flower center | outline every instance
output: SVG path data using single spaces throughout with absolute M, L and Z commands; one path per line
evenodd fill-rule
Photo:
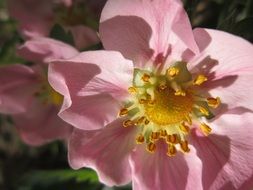
M 149 120 L 161 126 L 179 123 L 180 122 L 182 121 L 191 113 L 193 104 L 193 100 L 190 93 L 186 93 L 186 95 L 184 96 L 175 96 L 174 91 L 172 88 L 168 88 L 161 91 L 157 90 L 155 90 L 154 95 L 154 100 L 153 104 L 147 103 L 144 104 L 145 114 Z
M 60 106 L 62 104 L 63 100 L 63 96 L 57 92 L 51 87 L 47 81 L 43 81 L 40 88 L 39 89 L 34 95 L 39 98 L 42 102 L 44 104 L 52 104 L 56 106 Z
M 163 72 L 159 72 L 151 69 L 144 70 L 135 68 L 133 82 L 133 86 L 129 87 L 129 93 L 133 96 L 125 102 L 125 107 L 120 110 L 119 115 L 120 117 L 124 116 L 128 119 L 123 122 L 123 127 L 128 127 L 137 126 L 139 133 L 136 138 L 136 143 L 139 144 L 146 143 L 148 152 L 153 153 L 156 149 L 156 141 L 161 140 L 165 141 L 168 145 L 167 156 L 174 156 L 178 149 L 185 153 L 190 151 L 188 144 L 187 137 L 191 128 L 198 126 L 200 131 L 205 135 L 209 135 L 212 128 L 202 121 L 205 119 L 210 119 L 214 117 L 212 110 L 220 105 L 220 98 L 207 97 L 202 97 L 198 91 L 202 84 L 207 81 L 207 77 L 201 74 L 191 74 L 188 70 L 185 62 L 177 62 Z

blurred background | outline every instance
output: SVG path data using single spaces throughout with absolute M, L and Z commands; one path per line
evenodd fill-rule
M 99 183 L 96 173 L 92 170 L 86 169 L 75 171 L 70 168 L 67 161 L 67 152 L 65 142 L 55 142 L 39 147 L 31 147 L 24 144 L 20 139 L 12 123 L 11 117 L 7 115 L 0 115 L 0 190 L 92 190 L 130 190 L 131 186 L 109 188 Z M 217 29 L 238 35 L 252 42 L 253 42 L 253 0 L 183 0 L 184 4 L 190 18 L 193 27 L 203 27 Z M 17 27 L 18 22 L 9 15 L 6 0 L 0 0 L 0 66 L 8 64 L 13 64 L 18 63 L 25 64 L 29 63 L 16 55 L 16 47 L 25 41 L 18 32 Z M 89 14 L 86 15 L 85 25 L 97 30 L 99 18 L 99 13 L 102 7 L 103 3 L 96 9 L 88 10 Z M 71 44 L 70 36 L 60 28 L 54 27 L 51 37 Z M 100 43 L 84 50 L 103 48 Z M 95 11 L 97 16 L 93 15 Z

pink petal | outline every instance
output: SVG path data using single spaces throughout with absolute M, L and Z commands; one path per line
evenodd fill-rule
M 136 150 L 131 157 L 131 164 L 133 179 L 133 190 L 166 190 L 170 189 L 183 190 L 187 189 L 189 190 L 193 189 L 198 190 L 202 190 L 201 174 L 202 166 L 200 159 L 196 156 L 196 152 L 194 148 L 190 146 L 191 150 L 189 154 L 184 155 L 181 153 L 177 153 L 176 157 L 168 157 L 166 154 L 166 146 L 161 142 L 157 147 L 157 151 L 153 154 L 147 152 L 144 146 L 139 146 Z
M 2 113 L 9 114 L 25 112 L 29 107 L 30 102 L 37 88 L 37 75 L 33 69 L 23 65 L 21 65 L 15 64 L 17 65 L 13 65 L 2 67 L 0 69 L 0 102 L 1 100 L 0 108 L 0 112 Z
M 100 34 L 103 44 L 106 49 L 119 51 L 128 59 L 134 60 L 135 64 L 139 65 L 153 56 L 154 59 L 162 55 L 162 56 L 166 57 L 170 50 L 169 45 L 173 45 L 181 41 L 181 44 L 184 49 L 190 48 L 194 53 L 198 53 L 198 48 L 195 42 L 192 32 L 189 20 L 183 8 L 181 1 L 163 0 L 152 1 L 150 0 L 145 1 L 137 0 L 128 1 L 122 0 L 109 0 L 106 4 L 102 12 L 100 30 Z
M 69 146 L 69 160 L 70 164 L 74 169 L 78 169 L 82 167 L 88 167 L 92 168 L 97 171 L 101 182 L 106 184 L 110 186 L 115 185 L 122 185 L 130 182 L 131 178 L 131 173 L 129 164 L 128 160 L 129 154 L 133 148 L 135 143 L 135 128 L 124 128 L 122 125 L 123 119 L 117 119 L 111 123 L 103 129 L 94 131 L 86 131 L 75 129 L 70 139 Z
M 82 25 L 78 25 L 78 26 L 69 27 L 68 30 L 70 30 L 72 34 L 74 39 L 75 45 L 77 48 L 77 49 L 81 50 L 85 48 L 87 48 L 93 45 L 98 44 L 100 40 L 99 39 L 97 34 L 95 30 L 93 30 L 90 28 Z
M 253 186 L 253 149 L 252 147 L 253 143 L 252 136 L 253 130 L 252 126 L 253 122 L 253 117 L 252 113 L 239 114 L 240 110 L 238 110 L 233 114 L 229 113 L 223 115 L 218 119 L 210 123 L 210 125 L 213 129 L 213 133 L 207 137 L 201 137 L 197 132 L 191 141 L 191 142 L 196 149 L 199 156 L 203 163 L 203 189 L 217 190 L 222 189 L 242 189 L 240 190 L 249 189 Z
M 249 81 L 253 81 L 253 66 L 252 62 L 253 58 L 253 48 L 252 44 L 241 38 L 227 33 L 215 30 L 201 29 L 195 29 L 194 34 L 201 51 L 201 54 L 191 61 L 189 64 L 200 72 L 204 73 L 208 76 L 209 80 L 206 84 L 206 88 L 213 97 L 220 96 L 222 103 L 226 104 L 229 108 L 236 107 L 242 107 L 247 108 L 253 110 L 253 91 L 251 83 Z
M 57 115 L 59 108 L 53 105 L 45 104 L 35 99 L 27 112 L 20 114 L 15 115 L 12 117 L 16 127 L 18 128 L 21 137 L 27 144 L 36 146 L 44 144 L 57 139 L 63 139 L 68 137 L 72 131 L 72 127 L 60 119 Z
M 80 55 L 67 61 L 60 61 L 52 63 L 49 68 L 49 80 L 51 85 L 60 93 L 65 96 L 64 104 L 61 111 L 60 115 L 64 120 L 81 129 L 97 129 L 102 127 L 114 120 L 118 113 L 119 109 L 119 104 L 115 97 L 123 96 L 121 94 L 126 94 L 127 84 L 131 78 L 129 74 L 131 66 L 130 62 L 126 60 L 117 52 L 95 51 L 80 54 Z M 121 89 L 125 86 L 124 90 Z
M 77 55 L 78 51 L 73 47 L 60 41 L 55 40 L 53 39 L 41 37 L 36 37 L 38 38 L 34 38 L 31 40 L 26 41 L 24 45 L 20 46 L 18 50 L 18 54 L 22 57 L 30 61 L 37 62 L 42 62 L 47 63 L 51 60 L 56 59 L 65 59 L 70 58 Z
M 9 0 L 8 3 L 10 15 L 18 21 L 21 32 L 25 37 L 30 37 L 28 38 L 39 36 L 45 36 L 49 35 L 50 30 L 53 24 L 52 0 L 45 0 L 41 1 L 31 0 Z

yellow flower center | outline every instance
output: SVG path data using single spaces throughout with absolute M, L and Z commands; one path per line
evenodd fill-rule
M 145 113 L 148 119 L 149 120 L 161 126 L 173 124 L 176 124 L 182 121 L 191 113 L 193 104 L 193 99 L 190 93 L 186 93 L 186 95 L 184 96 L 175 96 L 174 91 L 171 87 L 166 89 L 161 91 L 157 90 L 155 90 L 154 95 L 154 102 L 152 103 L 145 103 L 144 105 Z
M 198 129 L 206 136 L 210 134 L 213 129 L 204 122 L 202 118 L 209 119 L 213 118 L 212 109 L 217 108 L 220 104 L 220 98 L 207 97 L 203 97 L 198 92 L 199 87 L 209 79 L 202 74 L 196 74 L 192 75 L 188 70 L 185 62 L 176 62 L 173 66 L 169 67 L 165 72 L 161 72 L 150 70 L 135 69 L 133 80 L 133 86 L 129 87 L 129 93 L 133 95 L 126 103 L 124 108 L 120 110 L 119 115 L 120 117 L 125 116 L 128 118 L 123 122 L 123 127 L 130 127 L 134 126 L 138 127 L 139 133 L 136 138 L 136 143 L 138 144 L 147 143 L 147 152 L 154 153 L 156 149 L 156 143 L 158 140 L 162 140 L 168 144 L 167 156 L 175 156 L 177 151 L 180 150 L 185 153 L 189 152 L 187 137 L 191 129 L 195 126 L 199 126 Z

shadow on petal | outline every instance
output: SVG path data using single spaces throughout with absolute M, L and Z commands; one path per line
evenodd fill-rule
M 229 137 L 218 135 L 212 134 L 207 137 L 202 137 L 198 135 L 197 136 L 198 131 L 194 131 L 192 135 L 192 137 L 191 142 L 194 147 L 196 147 L 198 157 L 202 160 L 203 166 L 202 181 L 204 189 L 210 189 L 213 184 L 217 179 L 218 174 L 221 172 L 225 164 L 229 161 L 231 148 L 230 141 Z
M 103 44 L 106 50 L 115 50 L 121 52 L 126 58 L 134 61 L 137 66 L 143 66 L 153 55 L 153 50 L 151 49 L 149 44 L 152 32 L 152 30 L 148 23 L 143 19 L 139 17 L 135 16 L 117 16 L 112 18 L 101 23 L 100 28 L 100 33 Z

